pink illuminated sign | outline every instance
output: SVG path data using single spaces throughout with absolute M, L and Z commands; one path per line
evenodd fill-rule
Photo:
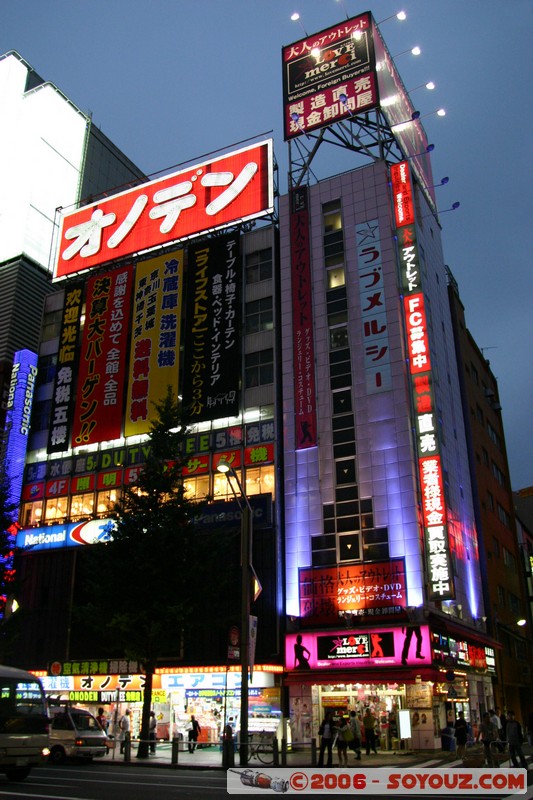
M 429 630 L 428 626 L 407 625 L 403 627 L 387 628 L 367 630 L 345 630 L 325 634 L 317 633 L 308 633 L 292 634 L 286 637 L 285 665 L 287 670 L 301 671 L 310 669 L 353 668 L 374 666 L 429 665 L 432 659 Z

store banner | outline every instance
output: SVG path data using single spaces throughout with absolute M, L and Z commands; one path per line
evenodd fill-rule
M 156 413 L 154 404 L 164 399 L 168 385 L 178 394 L 178 372 L 183 289 L 183 267 L 184 251 L 180 249 L 171 253 L 138 263 L 136 269 L 130 354 L 130 361 L 125 424 L 125 437 L 148 433 Z
M 196 243 L 188 248 L 188 265 L 185 346 L 185 373 L 183 391 L 183 403 L 191 423 L 211 420 L 216 418 L 236 416 L 239 412 L 241 365 L 241 338 L 240 321 L 241 293 L 240 240 L 238 233 L 226 235 Z
M 76 447 L 116 439 L 121 436 L 127 345 L 129 329 L 131 294 L 133 279 L 133 267 L 129 265 L 110 272 L 95 276 L 88 281 L 86 308 L 76 399 L 76 405 L 72 436 L 72 446 Z
M 290 232 L 293 350 L 296 449 L 304 449 L 317 446 L 316 401 L 312 293 L 309 198 L 307 186 L 290 191 Z
M 53 391 L 47 452 L 54 453 L 65 451 L 69 447 L 75 397 L 75 383 L 78 370 L 79 348 L 78 342 L 83 301 L 84 283 L 79 282 L 66 287 L 59 341 L 59 348 L 57 356 L 57 365 Z

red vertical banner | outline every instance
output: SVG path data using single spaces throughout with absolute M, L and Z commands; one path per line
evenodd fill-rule
M 121 436 L 124 393 L 126 378 L 125 373 L 133 275 L 133 267 L 129 266 L 93 277 L 88 281 L 85 323 L 82 342 L 75 414 L 72 437 L 72 447 L 115 439 Z
M 296 449 L 304 449 L 316 446 L 317 441 L 315 373 L 311 279 L 309 225 L 309 204 L 307 187 L 300 187 L 290 192 L 290 224 L 291 270 L 293 326 L 293 349 L 295 384 L 295 415 Z

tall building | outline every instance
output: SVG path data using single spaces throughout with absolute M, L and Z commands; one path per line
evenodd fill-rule
M 14 352 L 23 349 L 37 351 L 39 345 L 44 296 L 52 291 L 50 267 L 53 234 L 58 209 L 76 204 L 86 198 L 144 178 L 142 173 L 92 122 L 90 117 L 82 111 L 53 84 L 42 79 L 18 53 L 12 51 L 0 56 L 0 104 L 3 122 L 0 134 L 0 171 L 2 175 L 0 198 L 0 422 L 3 427 Z
M 94 703 L 141 700 L 139 677 L 119 654 L 87 652 L 71 628 L 77 557 L 103 535 L 114 500 L 142 469 L 152 405 L 170 383 L 181 396 L 192 420 L 184 479 L 188 494 L 198 502 L 198 524 L 219 525 L 222 535 L 237 530 L 243 500 L 217 468 L 222 460 L 231 464 L 253 513 L 253 565 L 263 589 L 251 612 L 258 618 L 256 662 L 250 705 L 256 725 L 310 743 L 326 710 L 371 709 L 379 719 L 383 748 L 397 748 L 407 738 L 419 749 L 449 747 L 449 728 L 460 709 L 474 725 L 494 700 L 492 677 L 496 675 L 498 639 L 481 622 L 489 616 L 468 427 L 463 408 L 463 374 L 459 367 L 427 137 L 371 14 L 362 14 L 323 32 L 321 36 L 295 42 L 283 50 L 285 136 L 290 160 L 289 191 L 276 202 L 272 142 L 257 142 L 62 214 L 55 243 L 54 273 L 57 291 L 47 297 L 39 353 L 38 378 L 21 500 L 19 569 L 26 580 L 27 634 L 18 656 L 24 665 L 43 669 L 56 662 L 49 690 L 77 693 L 90 683 Z M 160 713 L 169 722 L 193 711 L 215 738 L 220 715 L 238 714 L 236 671 L 225 642 L 212 635 L 209 650 L 199 640 L 178 645 L 156 676 Z M 353 169 L 321 180 L 314 178 L 315 157 L 339 142 L 353 158 Z M 124 676 L 139 695 L 121 696 Z
M 506 451 L 504 430 L 497 381 L 491 370 L 489 361 L 478 347 L 467 327 L 464 308 L 461 302 L 457 283 L 448 269 L 448 285 L 463 402 L 463 411 L 470 463 L 477 528 L 480 533 L 481 567 L 486 608 L 491 610 L 477 620 L 479 627 L 493 636 L 497 643 L 496 650 L 497 674 L 493 676 L 495 703 L 502 709 L 520 709 L 528 706 L 533 658 L 528 625 L 523 624 L 528 618 L 528 606 L 523 554 L 517 533 L 517 522 Z

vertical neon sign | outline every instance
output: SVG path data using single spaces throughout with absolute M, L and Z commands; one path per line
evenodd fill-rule
M 409 367 L 411 378 L 411 394 L 415 416 L 419 478 L 422 497 L 422 510 L 425 548 L 430 600 L 448 600 L 454 598 L 453 574 L 449 542 L 436 409 L 432 380 L 432 374 L 424 295 L 422 290 L 416 232 L 413 196 L 408 163 L 402 162 L 391 166 L 391 177 L 393 197 L 393 208 L 396 224 L 402 288 L 404 295 L 404 311 Z

